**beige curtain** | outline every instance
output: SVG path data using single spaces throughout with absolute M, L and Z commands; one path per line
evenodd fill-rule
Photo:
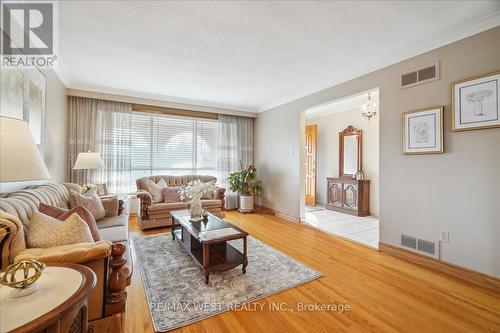
M 253 163 L 253 144 L 254 122 L 253 118 L 225 115 L 219 115 L 218 140 L 217 160 L 218 182 L 221 186 L 226 187 L 226 210 L 238 208 L 238 194 L 230 191 L 227 181 L 227 176 L 231 173 L 246 168 Z
M 67 167 L 67 177 L 68 181 L 81 184 L 85 182 L 88 171 L 90 175 L 90 180 L 94 183 L 106 183 L 109 190 L 115 193 L 123 193 L 124 189 L 129 187 L 130 177 L 130 118 L 132 107 L 129 103 L 117 102 L 70 96 L 68 102 L 69 115 L 68 120 L 68 144 Z M 73 170 L 73 166 L 79 153 L 89 151 L 99 152 L 105 164 L 105 168 L 101 170 Z

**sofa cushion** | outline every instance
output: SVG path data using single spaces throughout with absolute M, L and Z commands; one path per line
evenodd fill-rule
M 119 201 L 118 197 L 110 197 L 106 198 L 101 198 L 101 202 L 104 208 L 105 212 L 105 218 L 118 216 L 119 212 Z
M 116 227 L 112 227 L 101 229 L 100 230 L 100 235 L 102 240 L 105 240 L 110 241 L 114 243 L 126 243 L 128 240 L 128 226 L 114 226 Z
M 222 201 L 217 199 L 207 200 L 203 200 L 203 199 L 201 200 L 202 206 L 203 207 L 216 206 L 220 206 L 222 205 Z
M 73 183 L 63 183 L 63 184 L 68 190 L 72 190 L 78 193 L 80 193 L 82 192 L 82 188 L 79 184 Z
M 86 208 L 82 206 L 78 206 L 70 210 L 49 205 L 42 203 L 39 206 L 39 212 L 46 215 L 56 218 L 63 221 L 65 220 L 74 213 L 77 213 L 88 225 L 92 235 L 94 241 L 99 241 L 100 239 L 98 228 L 95 220 L 91 213 Z
M 168 203 L 172 203 L 181 202 L 180 195 L 180 190 L 185 186 L 177 186 L 175 187 L 166 187 L 162 189 L 163 201 L 163 202 Z
M 78 206 L 83 206 L 91 212 L 94 217 L 96 221 L 104 218 L 105 214 L 105 210 L 99 197 L 96 192 L 96 188 L 92 188 L 83 195 L 73 190 L 69 190 L 69 202 L 72 209 Z
M 161 180 L 157 183 L 153 182 L 155 181 L 149 180 L 147 183 L 147 188 L 148 192 L 152 195 L 152 198 L 154 203 L 158 203 L 163 201 L 163 198 L 162 189 L 168 186 L 167 185 L 165 181 L 166 180 L 160 179 Z
M 57 246 L 88 242 L 92 243 L 94 242 L 89 228 L 86 222 L 81 219 L 77 213 L 73 213 L 66 220 L 62 221 L 36 211 L 32 215 L 30 226 L 27 233 L 27 245 L 31 248 L 47 248 Z
M 184 202 L 177 202 L 173 203 L 164 203 L 152 204 L 154 205 L 148 207 L 148 211 L 152 213 L 154 212 L 163 211 L 168 211 L 182 209 L 186 209 L 188 204 Z
M 165 181 L 168 186 L 175 186 L 186 185 L 190 182 L 194 180 L 199 180 L 203 182 L 209 182 L 211 181 L 215 183 L 218 179 L 216 177 L 205 175 L 183 175 L 179 176 L 163 175 L 144 177 L 136 180 L 137 190 L 148 190 L 147 185 L 150 180 L 157 183 L 162 179 Z
M 82 243 L 46 248 L 32 248 L 22 251 L 15 257 L 14 262 L 30 259 L 34 259 L 50 263 L 83 263 L 105 257 L 109 256 L 111 252 L 111 245 L 109 241 L 101 241 L 94 243 Z
M 128 224 L 128 215 L 126 214 L 120 214 L 122 215 L 102 219 L 97 222 L 97 226 L 99 229 L 99 233 L 101 229 L 103 229 L 119 226 L 127 226 Z

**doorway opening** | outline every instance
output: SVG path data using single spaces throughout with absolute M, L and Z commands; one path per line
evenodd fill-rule
M 301 221 L 329 233 L 376 248 L 378 248 L 379 236 L 379 115 L 378 88 L 377 88 L 313 107 L 305 111 L 304 118 L 305 147 L 303 156 L 304 170 L 301 174 L 305 187 L 301 210 L 302 214 Z

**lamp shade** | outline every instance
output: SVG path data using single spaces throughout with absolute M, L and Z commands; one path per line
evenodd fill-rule
M 0 182 L 6 182 L 36 180 L 46 179 L 51 178 L 49 174 L 43 159 L 36 145 L 29 128 L 26 122 L 22 120 L 8 117 L 0 117 Z
M 88 151 L 90 152 L 82 152 L 78 154 L 77 159 L 74 165 L 73 169 L 77 170 L 82 169 L 98 169 L 103 168 L 105 167 L 104 163 L 99 154 L 99 153 Z

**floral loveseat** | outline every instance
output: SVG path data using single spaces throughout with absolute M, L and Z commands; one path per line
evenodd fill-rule
M 144 177 L 136 180 L 137 190 L 137 196 L 140 200 L 140 212 L 138 220 L 141 228 L 144 230 L 149 228 L 171 226 L 171 220 L 170 212 L 174 210 L 188 209 L 189 203 L 184 201 L 174 202 L 162 202 L 154 203 L 151 193 L 148 192 L 148 181 L 152 181 L 157 184 L 162 178 L 169 187 L 176 187 L 185 185 L 194 180 L 199 180 L 203 182 L 216 182 L 217 178 L 212 176 L 200 175 L 193 175 L 173 176 L 164 175 L 156 176 Z M 219 187 L 216 192 L 213 198 L 202 199 L 202 207 L 208 211 L 222 218 L 225 218 L 225 189 Z

